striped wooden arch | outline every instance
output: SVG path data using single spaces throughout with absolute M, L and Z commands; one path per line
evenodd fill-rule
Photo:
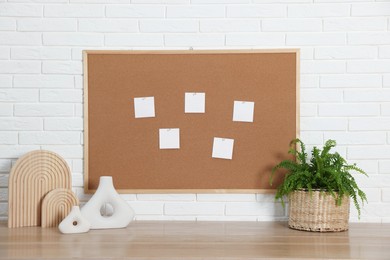
M 70 189 L 58 188 L 49 192 L 44 198 L 42 202 L 41 221 L 41 227 L 57 227 L 60 223 L 70 212 L 73 206 L 79 206 L 79 201 L 75 194 Z
M 41 204 L 44 197 L 49 191 L 58 188 L 62 188 L 71 189 L 71 172 L 65 160 L 56 153 L 44 150 L 40 150 L 30 152 L 20 158 L 12 168 L 10 173 L 9 184 L 8 227 L 41 226 Z

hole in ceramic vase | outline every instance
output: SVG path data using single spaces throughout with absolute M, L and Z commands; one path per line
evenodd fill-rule
M 114 210 L 113 206 L 109 203 L 105 203 L 101 206 L 100 211 L 101 216 L 105 217 L 109 217 L 113 215 L 114 214 Z
M 77 226 L 78 224 L 78 222 L 77 221 L 73 221 L 72 225 L 73 223 L 73 226 Z

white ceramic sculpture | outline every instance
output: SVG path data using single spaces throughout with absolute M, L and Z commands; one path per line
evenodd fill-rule
M 82 233 L 88 232 L 90 229 L 90 224 L 88 220 L 82 216 L 79 206 L 73 206 L 71 211 L 68 215 L 68 216 L 64 218 L 58 227 L 61 233 L 67 234 Z
M 122 199 L 116 191 L 113 185 L 113 181 L 111 176 L 101 176 L 98 188 L 95 193 L 92 197 L 81 210 L 81 214 L 91 223 L 91 229 L 98 229 L 121 228 L 125 227 L 134 219 L 135 213 L 125 200 Z M 107 207 L 112 209 L 112 215 L 107 215 L 101 213 L 102 209 L 107 209 Z

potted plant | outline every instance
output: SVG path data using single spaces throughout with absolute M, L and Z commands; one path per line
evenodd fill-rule
M 313 148 L 310 160 L 306 152 L 304 143 L 299 139 L 295 139 L 290 144 L 290 148 L 288 153 L 295 157 L 295 160 L 284 160 L 272 168 L 270 183 L 272 185 L 274 175 L 279 169 L 283 169 L 287 170 L 283 181 L 277 189 L 275 199 L 280 199 L 284 207 L 284 197 L 288 195 L 289 203 L 289 227 L 301 230 L 325 232 L 334 231 L 343 231 L 348 229 L 349 211 L 350 198 L 351 198 L 358 212 L 360 218 L 360 212 L 359 197 L 362 203 L 367 200 L 366 195 L 358 186 L 354 178 L 351 173 L 353 171 L 368 176 L 365 172 L 354 164 L 348 164 L 344 158 L 337 152 L 331 154 L 330 150 L 337 145 L 334 140 L 327 140 L 322 150 L 316 147 Z

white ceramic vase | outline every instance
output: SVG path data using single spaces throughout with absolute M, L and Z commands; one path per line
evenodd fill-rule
M 90 224 L 88 220 L 82 216 L 79 206 L 73 206 L 71 211 L 68 215 L 59 225 L 59 229 L 61 233 L 67 234 L 84 233 L 89 231 L 90 229 Z
M 135 213 L 126 201 L 119 196 L 115 189 L 113 185 L 113 181 L 111 176 L 101 176 L 98 188 L 95 193 L 92 197 L 81 210 L 82 215 L 89 221 L 91 225 L 91 229 L 98 229 L 121 228 L 125 227 L 134 219 Z M 102 213 L 102 209 L 104 212 L 108 206 L 112 211 L 112 215 L 108 216 Z

